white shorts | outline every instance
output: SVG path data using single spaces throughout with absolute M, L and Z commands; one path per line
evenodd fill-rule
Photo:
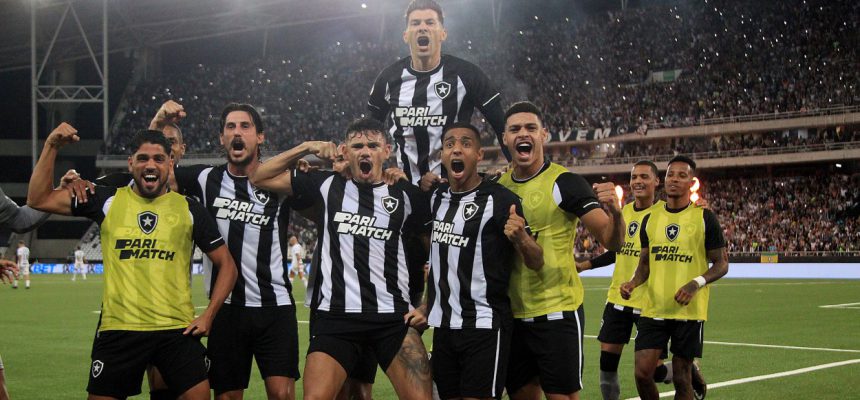
M 20 265 L 18 266 L 19 272 L 19 274 L 24 275 L 29 275 L 30 273 L 30 265 L 28 264 L 24 264 L 26 265 Z
M 302 272 L 300 273 L 304 273 L 304 264 L 292 263 L 291 267 L 291 271 L 297 273 Z
M 80 263 L 76 263 L 75 262 L 74 267 L 77 271 L 85 271 L 86 266 L 85 265 L 85 264 Z

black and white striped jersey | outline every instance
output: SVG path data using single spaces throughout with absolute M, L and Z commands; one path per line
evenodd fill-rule
M 407 266 L 407 248 L 403 239 L 404 231 L 425 229 L 429 216 L 429 200 L 420 190 L 403 180 L 394 185 L 378 184 L 361 184 L 329 171 L 313 171 L 309 173 L 294 171 L 291 184 L 294 195 L 308 201 L 321 204 L 323 211 L 316 214 L 318 237 L 313 266 L 313 297 L 310 304 L 312 309 L 342 314 L 372 316 L 384 319 L 397 319 L 410 310 L 410 272 Z
M 250 307 L 277 306 L 294 304 L 291 285 L 284 266 L 285 256 L 289 249 L 287 233 L 289 214 L 289 205 L 286 197 L 253 187 L 247 177 L 230 175 L 226 164 L 217 166 L 206 166 L 200 165 L 175 168 L 176 180 L 181 193 L 200 199 L 214 219 L 240 271 L 234 288 L 226 302 L 234 305 Z M 204 257 L 205 287 L 209 295 L 218 272 L 208 258 Z
M 518 197 L 500 184 L 485 180 L 476 189 L 461 193 L 451 192 L 447 185 L 440 186 L 433 194 L 431 200 L 432 223 L 430 271 L 428 287 L 429 325 L 436 327 L 459 329 L 464 328 L 496 328 L 509 326 L 512 320 L 508 290 L 511 272 L 516 258 L 520 256 L 504 233 L 504 228 L 508 219 L 511 205 L 515 205 L 518 215 L 523 215 L 522 206 Z
M 376 79 L 370 94 L 368 108 L 374 118 L 386 122 L 397 146 L 398 165 L 416 185 L 425 173 L 431 171 L 443 177 L 440 157 L 442 132 L 444 128 L 458 121 L 470 121 L 476 106 L 495 131 L 500 144 L 504 128 L 504 114 L 501 104 L 500 95 L 480 68 L 469 62 L 453 56 L 442 54 L 440 65 L 431 71 L 421 72 L 412 69 L 410 57 L 403 58 L 383 70 Z

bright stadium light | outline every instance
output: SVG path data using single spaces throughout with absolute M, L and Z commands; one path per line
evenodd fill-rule
M 362 9 L 366 9 L 367 8 L 367 4 L 366 3 L 362 3 L 361 6 Z

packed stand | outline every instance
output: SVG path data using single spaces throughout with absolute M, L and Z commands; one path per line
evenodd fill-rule
M 531 19 L 519 24 L 502 24 L 498 33 L 477 20 L 446 42 L 444 51 L 477 62 L 502 90 L 504 105 L 527 97 L 546 109 L 546 124 L 552 132 L 585 128 L 622 127 L 631 132 L 642 126 L 679 126 L 696 124 L 708 118 L 781 113 L 860 104 L 857 87 L 860 77 L 858 46 L 849 44 L 860 42 L 860 3 L 843 1 L 742 2 L 709 0 L 672 5 L 654 5 L 581 17 L 557 15 Z M 324 49 L 287 56 L 274 56 L 243 65 L 200 65 L 193 73 L 166 75 L 155 82 L 142 82 L 127 99 L 126 115 L 106 152 L 122 154 L 133 131 L 146 126 L 150 117 L 162 102 L 171 98 L 185 105 L 190 117 L 182 123 L 190 153 L 217 153 L 218 112 L 230 101 L 253 102 L 266 116 L 269 149 L 284 149 L 308 139 L 337 138 L 337 133 L 352 119 L 366 113 L 367 94 L 376 75 L 385 66 L 407 53 L 398 34 L 389 34 L 383 43 L 355 42 L 335 43 Z M 655 71 L 677 71 L 655 79 L 650 78 Z M 474 120 L 486 133 L 487 129 L 477 115 Z M 487 133 L 484 141 L 493 143 L 493 136 Z
M 717 214 L 726 237 L 730 253 L 780 252 L 791 255 L 809 252 L 860 252 L 860 194 L 855 191 L 860 184 L 860 177 L 825 172 L 811 176 L 799 176 L 764 178 L 743 178 L 704 180 L 700 194 L 710 202 L 708 206 Z M 580 225 L 577 236 L 576 251 L 578 258 L 600 254 L 605 251 Z M 625 193 L 629 193 L 629 188 L 625 186 Z

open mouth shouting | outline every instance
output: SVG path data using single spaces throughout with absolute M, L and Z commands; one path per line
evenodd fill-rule
M 245 143 L 243 142 L 241 138 L 237 137 L 231 141 L 231 147 L 230 147 L 232 155 L 237 156 L 235 157 L 241 156 L 244 151 L 246 147 Z
M 430 38 L 427 36 L 418 36 L 416 42 L 420 49 L 421 48 L 427 48 L 430 44 Z
M 527 159 L 531 156 L 534 149 L 534 144 L 528 139 L 518 140 L 515 146 L 515 150 L 518 157 L 522 159 Z
M 372 162 L 368 159 L 363 159 L 359 161 L 359 168 L 362 176 L 368 176 L 372 173 L 373 166 Z
M 465 169 L 465 164 L 462 160 L 456 159 L 451 161 L 451 168 L 453 173 L 457 174 L 462 173 Z

